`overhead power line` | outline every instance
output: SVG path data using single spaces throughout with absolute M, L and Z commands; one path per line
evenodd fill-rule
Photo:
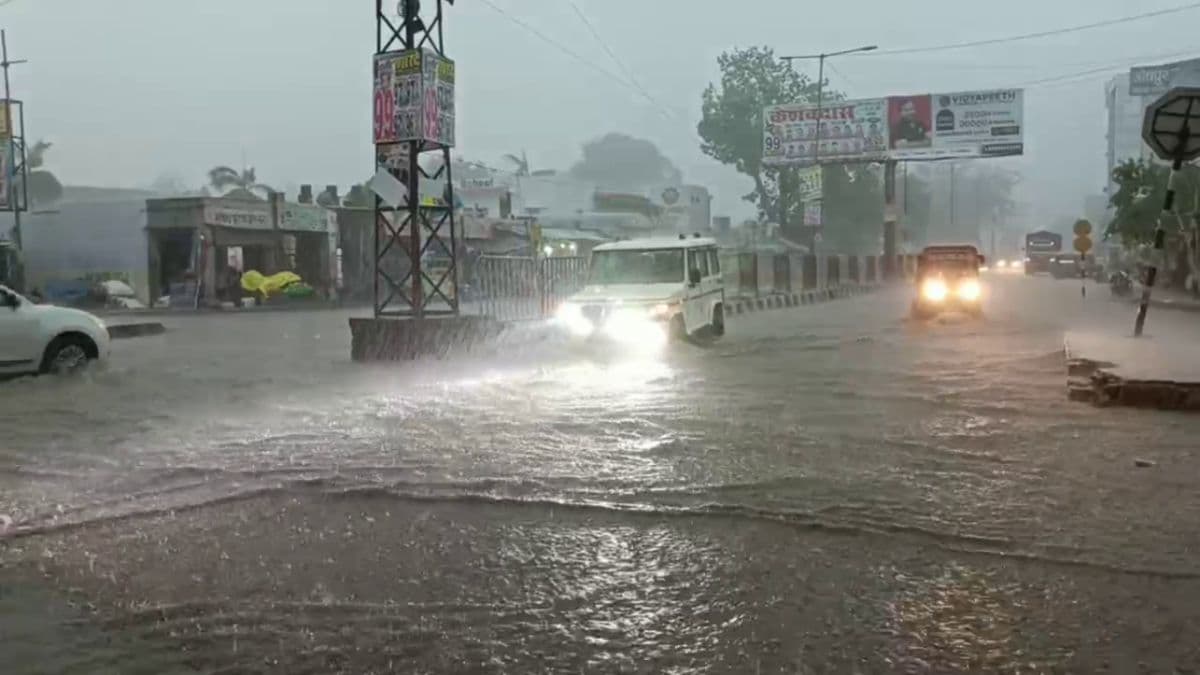
M 1040 86 L 1052 83 L 1063 82 L 1093 75 L 1106 75 L 1111 74 L 1115 71 L 1121 71 L 1129 68 L 1145 60 L 1140 58 L 1134 58 L 1110 63 L 1104 65 L 1081 71 L 1043 78 L 1016 85 L 1018 87 L 1031 87 Z M 1185 56 L 1191 56 L 1195 54 L 1195 49 L 1183 52 L 1177 52 L 1160 56 L 1160 58 L 1167 58 Z
M 880 50 L 860 55 L 864 57 L 879 55 L 910 54 L 970 48 L 1044 38 L 1116 25 L 1174 14 L 1192 10 L 1200 9 L 1200 2 L 1195 2 L 1190 4 L 1081 25 L 999 38 L 920 47 Z
M 545 34 L 527 22 L 509 13 L 490 0 L 479 0 L 479 1 L 510 21 L 571 58 L 617 83 L 629 89 L 652 105 L 664 115 L 670 114 L 652 97 L 641 89 L 637 84 L 626 79 L 591 61 Z

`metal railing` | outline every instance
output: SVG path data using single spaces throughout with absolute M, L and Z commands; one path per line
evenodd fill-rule
M 555 257 L 536 259 L 528 257 L 486 255 L 475 260 L 467 271 L 467 285 L 470 290 L 470 301 L 463 306 L 465 310 L 502 321 L 538 320 L 551 316 L 561 302 L 582 288 L 586 281 L 587 259 L 582 257 Z

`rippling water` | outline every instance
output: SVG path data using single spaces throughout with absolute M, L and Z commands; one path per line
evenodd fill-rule
M 189 669 L 237 672 L 899 672 L 1066 669 L 1158 672 L 1199 663 L 1197 597 L 1195 464 L 1200 426 L 1192 417 L 1132 411 L 1102 411 L 1066 402 L 1059 342 L 1067 324 L 1116 320 L 1121 309 L 1098 299 L 1087 304 L 1050 281 L 1015 279 L 995 288 L 987 321 L 910 324 L 899 292 L 748 318 L 713 349 L 684 348 L 657 360 L 580 353 L 531 332 L 514 338 L 501 353 L 399 369 L 349 365 L 344 317 L 332 314 L 180 319 L 166 337 L 121 343 L 111 366 L 82 380 L 20 380 L 0 389 L 0 512 L 14 521 L 0 554 L 10 595 L 0 595 L 0 617 L 36 607 L 43 616 L 24 644 L 48 644 L 63 672 Z M 1133 455 L 1153 458 L 1151 470 L 1133 470 Z

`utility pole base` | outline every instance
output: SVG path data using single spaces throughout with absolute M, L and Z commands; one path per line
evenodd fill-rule
M 497 338 L 506 328 L 505 324 L 485 317 L 463 316 L 426 317 L 420 320 L 387 318 L 350 318 L 349 323 L 351 334 L 351 359 L 356 362 L 389 361 L 408 361 L 424 357 L 442 358 L 457 353 L 468 353 Z

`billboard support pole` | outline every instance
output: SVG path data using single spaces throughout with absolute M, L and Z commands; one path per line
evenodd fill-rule
M 884 211 L 883 234 L 884 274 L 886 280 L 892 280 L 896 277 L 895 266 L 897 255 L 897 245 L 896 241 L 897 227 L 896 198 L 896 160 L 886 160 L 884 164 L 884 196 L 885 206 Z

